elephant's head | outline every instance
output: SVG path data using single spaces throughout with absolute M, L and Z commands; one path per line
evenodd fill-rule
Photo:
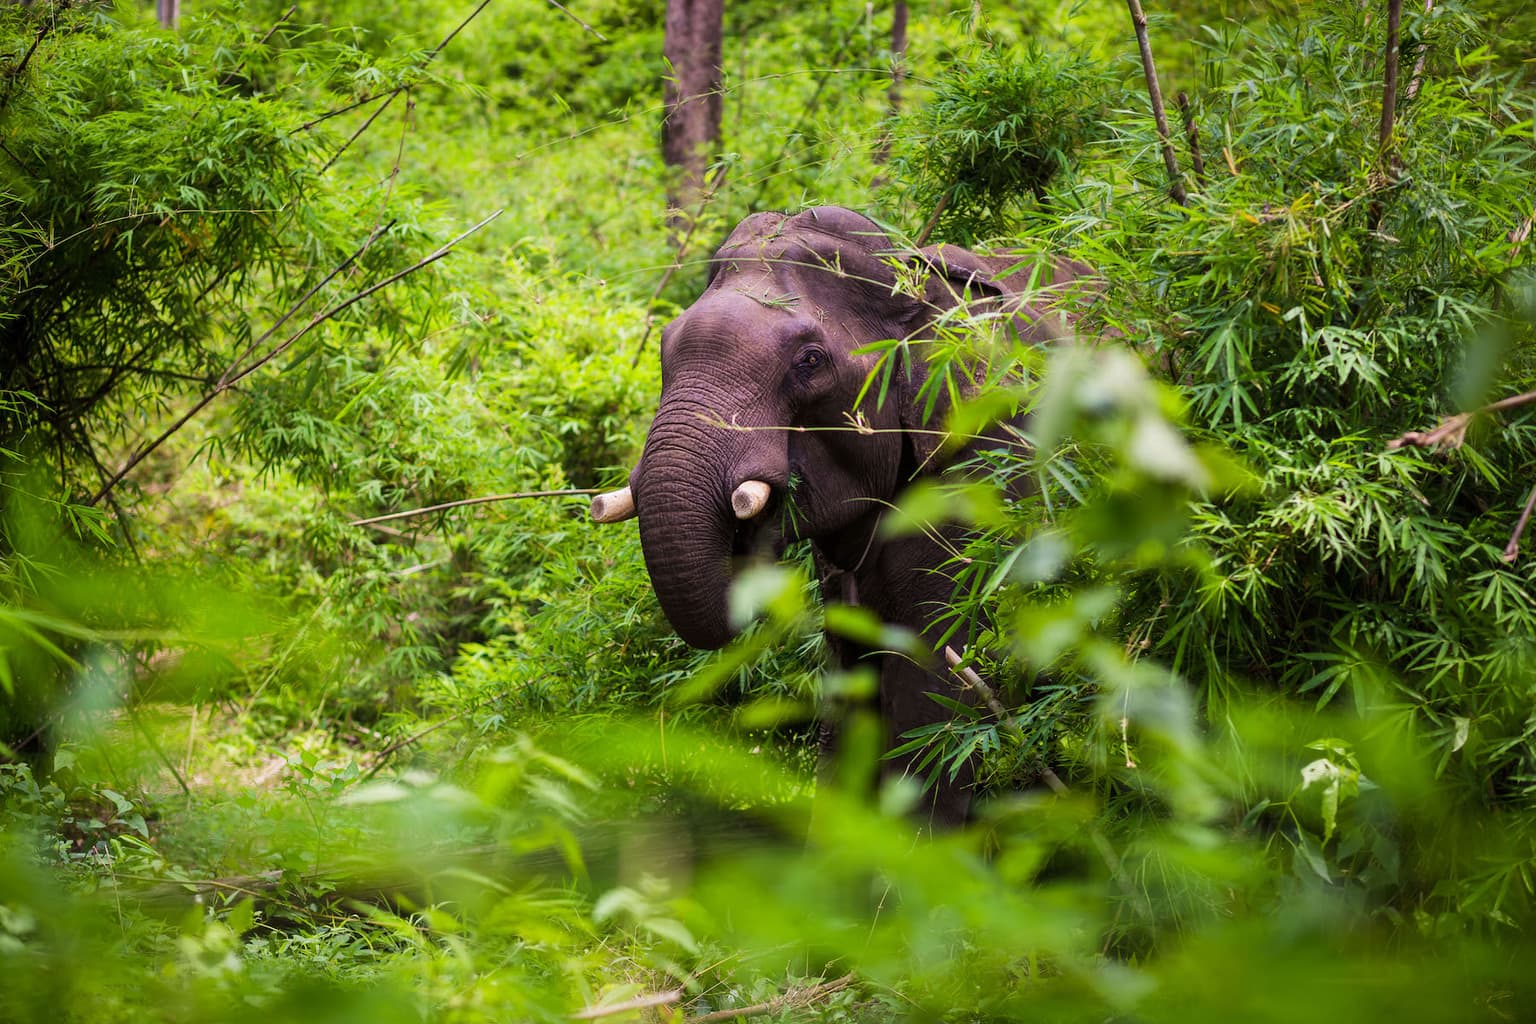
M 878 357 L 857 350 L 882 339 L 919 339 L 929 334 L 936 317 L 966 296 L 1005 303 L 1010 291 L 993 273 L 1013 260 L 989 259 L 947 246 L 900 254 L 877 224 L 849 210 L 822 206 L 791 216 L 759 212 L 743 221 L 715 253 L 704 294 L 662 331 L 662 388 L 659 407 L 628 489 L 594 502 L 594 517 L 611 520 L 638 513 L 646 565 L 666 616 L 684 640 L 695 647 L 720 648 L 732 638 L 726 601 L 734 563 L 750 552 L 781 549 L 786 540 L 812 538 L 829 561 L 850 569 L 872 541 L 879 513 L 914 475 L 935 470 L 934 424 L 924 424 L 916 392 L 926 366 L 897 366 L 884 402 L 874 387 L 856 408 L 856 401 Z M 1033 309 L 1017 308 L 1025 329 L 1049 334 Z M 1072 277 L 1077 268 L 1059 263 L 1051 278 Z

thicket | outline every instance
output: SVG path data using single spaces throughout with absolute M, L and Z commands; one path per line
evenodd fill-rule
M 1 9 L 0 176 L 8 371 L 0 379 L 0 652 L 4 738 L 20 756 L 0 765 L 0 1007 L 12 1019 L 357 1017 L 390 1020 L 702 1015 L 737 1006 L 799 1019 L 1520 1019 L 1531 1007 L 1533 601 L 1526 562 L 1501 558 L 1531 487 L 1532 435 L 1523 410 L 1475 418 L 1464 445 L 1436 452 L 1387 442 L 1532 383 L 1532 94 L 1511 54 L 1521 11 L 1406 10 L 1397 120 L 1380 140 L 1386 9 L 1178 9 L 1152 26 L 1166 76 L 1187 88 L 1203 174 L 1175 117 L 1187 202 L 1172 202 L 1124 11 L 1097 3 L 1061 27 L 1044 5 L 978 24 L 972 6 L 913 9 L 907 113 L 887 117 L 881 10 L 814 13 L 734 4 L 727 30 L 726 159 L 681 253 L 670 252 L 658 152 L 660 5 L 611 2 L 561 11 L 529 0 L 484 6 L 213 6 L 168 36 L 136 9 L 56 4 Z M 904 501 L 897 529 L 955 517 L 977 528 L 953 614 L 975 619 L 969 678 L 985 699 L 924 736 L 935 772 L 972 753 L 984 757 L 992 798 L 973 829 L 915 841 L 899 786 L 870 806 L 812 786 L 810 722 L 820 691 L 860 680 L 819 677 L 820 627 L 903 644 L 856 615 L 821 615 L 800 564 L 751 574 L 737 597 L 765 620 L 734 649 L 708 658 L 684 650 L 654 608 L 632 528 L 592 529 L 577 497 L 520 499 L 412 513 L 459 499 L 604 486 L 627 471 L 655 394 L 655 329 L 697 283 L 716 229 L 750 209 L 826 201 L 871 208 L 897 231 L 1072 252 L 1106 277 L 1091 320 L 1109 340 L 1047 354 L 1017 346 L 993 319 L 960 317 L 933 348 L 934 380 L 981 373 L 988 387 L 949 421 L 962 434 L 1015 407 L 1028 410 L 1033 457 L 987 459 L 983 476 L 1031 478 L 1035 498 L 1008 505 L 989 484 L 924 489 Z M 414 266 L 499 208 L 503 214 L 429 266 Z M 115 474 L 189 411 L 193 414 L 93 504 Z M 852 737 L 844 776 L 869 772 L 874 754 Z

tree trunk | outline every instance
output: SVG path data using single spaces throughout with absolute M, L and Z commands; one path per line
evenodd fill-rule
M 675 231 L 683 222 L 684 214 L 703 194 L 706 169 L 721 140 L 722 94 L 722 42 L 723 0 L 667 0 L 664 52 L 672 71 L 665 89 L 665 113 L 662 126 L 662 158 L 676 172 L 668 190 L 669 223 Z
M 179 20 L 180 10 L 180 0 L 156 0 L 156 9 L 159 20 L 163 27 L 170 29 L 176 28 Z

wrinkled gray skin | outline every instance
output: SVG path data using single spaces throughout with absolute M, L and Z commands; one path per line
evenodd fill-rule
M 938 641 L 930 623 L 951 598 L 954 580 L 942 569 L 950 556 L 927 535 L 885 540 L 877 532 L 880 516 L 908 482 L 967 456 L 967 450 L 936 458 L 936 439 L 914 398 L 926 367 L 897 368 L 892 394 L 881 407 L 871 393 L 858 410 L 870 433 L 846 428 L 856 397 L 876 359 L 853 351 L 878 339 L 930 337 L 934 320 L 964 294 L 1008 309 L 1025 335 L 1041 341 L 1062 333 L 1060 317 L 1009 299 L 1010 287 L 992 275 L 1016 261 L 943 246 L 901 255 L 909 288 L 897 290 L 891 241 L 873 222 L 845 208 L 821 207 L 790 215 L 755 213 L 736 228 L 713 258 L 709 283 L 698 300 L 665 328 L 661 340 L 662 389 L 658 411 L 631 481 L 648 571 L 666 617 L 692 647 L 719 648 L 733 638 L 726 601 L 733 570 L 749 554 L 780 551 L 791 539 L 812 539 L 827 602 L 855 600 L 881 617 Z M 926 690 L 970 701 L 936 657 L 930 665 L 859 650 L 839 641 L 832 649 L 843 663 L 876 662 L 879 673 L 879 705 L 890 738 L 948 716 Z M 972 779 L 969 771 L 925 794 L 926 819 L 956 824 L 966 816 Z M 763 513 L 745 524 L 734 517 L 729 496 L 748 479 L 770 483 L 774 493 Z M 1052 284 L 1064 284 L 1087 268 L 1058 260 Z M 968 640 L 960 634 L 948 641 L 959 650 Z M 885 771 L 901 772 L 907 765 L 896 760 Z

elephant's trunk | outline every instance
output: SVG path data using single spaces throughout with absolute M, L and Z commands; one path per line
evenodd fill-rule
M 735 636 L 727 612 L 736 519 L 729 501 L 730 490 L 723 477 L 718 437 L 689 424 L 667 423 L 659 416 L 633 480 L 645 563 L 663 611 L 678 634 L 691 646 L 707 649 L 721 648 Z
M 788 486 L 787 436 L 780 430 L 732 430 L 715 426 L 722 409 L 732 410 L 732 419 L 753 418 L 752 428 L 779 422 L 773 410 L 743 417 L 741 410 L 751 409 L 754 403 L 696 389 L 665 394 L 631 483 L 647 570 L 665 615 L 681 637 L 692 646 L 709 650 L 725 646 L 736 634 L 728 613 L 733 558 L 761 552 L 777 542 L 773 497 Z

